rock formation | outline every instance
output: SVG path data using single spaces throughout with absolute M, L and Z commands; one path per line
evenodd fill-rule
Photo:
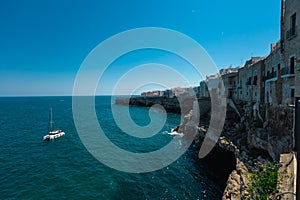
M 261 105 L 257 103 L 234 102 L 228 99 L 227 104 L 226 118 L 221 137 L 217 141 L 212 137 L 217 143 L 215 147 L 218 151 L 231 152 L 234 156 L 233 158 L 227 154 L 215 154 L 215 150 L 207 156 L 213 158 L 214 165 L 220 168 L 214 171 L 220 171 L 223 173 L 228 173 L 228 178 L 224 187 L 223 200 L 232 200 L 247 199 L 249 189 L 251 172 L 255 170 L 269 162 L 277 162 L 279 165 L 279 181 L 276 199 L 294 199 L 295 194 L 296 159 L 293 151 L 293 124 L 294 112 L 293 108 L 267 105 Z M 212 117 L 210 99 L 198 99 L 200 120 L 199 124 L 194 122 L 193 117 L 196 113 L 195 108 L 194 98 L 181 99 L 179 104 L 178 98 L 150 97 L 133 97 L 135 98 L 117 99 L 116 104 L 122 105 L 141 106 L 150 107 L 156 104 L 162 105 L 167 112 L 171 112 L 185 114 L 182 124 L 174 129 L 174 131 L 187 134 L 192 132 L 196 132 L 195 143 L 200 149 L 204 139 L 208 137 L 209 124 Z M 216 164 L 217 160 L 222 160 L 224 155 L 229 157 L 227 165 L 222 163 Z M 230 172 L 226 172 L 224 168 L 229 167 Z M 205 161 L 211 162 L 211 158 Z M 231 165 L 235 165 L 232 170 Z
M 193 107 L 193 102 L 195 101 L 195 97 L 187 96 L 182 96 L 170 98 L 166 98 L 161 96 L 155 97 L 143 97 L 137 96 L 139 97 L 123 98 L 117 98 L 115 102 L 118 105 L 136 106 L 147 107 L 151 107 L 157 104 L 158 105 L 162 106 L 167 112 L 176 113 L 186 115 Z M 210 99 L 208 98 L 200 98 L 202 99 L 198 99 L 200 114 L 205 114 L 209 111 L 211 106 Z
M 293 151 L 293 109 L 288 107 L 272 106 L 267 105 L 263 106 L 255 104 L 242 102 L 236 103 L 229 101 L 227 108 L 227 113 L 222 135 L 219 139 L 215 148 L 220 148 L 224 150 L 234 152 L 236 166 L 234 170 L 229 174 L 226 186 L 223 195 L 223 200 L 243 199 L 247 198 L 250 181 L 251 172 L 257 169 L 268 162 L 276 162 L 280 164 L 279 173 L 279 181 L 277 199 L 293 199 L 295 186 L 295 157 Z M 201 120 L 198 126 L 198 131 L 195 142 L 201 145 L 208 129 L 210 115 L 201 116 Z M 184 133 L 186 128 L 190 126 L 188 121 L 191 117 L 191 113 L 185 117 L 182 125 L 177 128 L 177 130 Z M 223 166 L 221 164 L 220 171 Z

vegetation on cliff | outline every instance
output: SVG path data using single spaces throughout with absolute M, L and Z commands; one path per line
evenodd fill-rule
M 259 167 L 259 169 L 255 170 L 251 173 L 250 182 L 251 186 L 249 188 L 248 192 L 249 194 L 247 198 L 249 199 L 260 200 L 266 200 L 273 199 L 276 193 L 277 193 L 278 176 L 278 171 L 279 167 L 278 164 L 269 162 L 263 166 Z

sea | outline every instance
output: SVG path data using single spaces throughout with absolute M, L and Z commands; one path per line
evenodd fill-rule
M 168 200 L 177 199 L 221 199 L 222 189 L 208 175 L 210 170 L 197 156 L 198 152 L 194 144 L 177 160 L 162 169 L 146 173 L 129 173 L 116 170 L 100 162 L 86 149 L 78 134 L 74 123 L 72 111 L 72 97 L 0 97 L 0 199 L 111 199 L 115 200 L 156 199 Z M 169 142 L 177 135 L 171 130 L 179 125 L 182 118 L 177 114 L 168 114 L 164 126 L 156 135 L 149 139 L 137 139 L 124 133 L 118 126 L 114 119 L 112 112 L 112 106 L 117 111 L 123 111 L 126 106 L 110 104 L 115 97 L 107 96 L 96 96 L 95 101 L 95 107 L 98 121 L 108 138 L 119 147 L 134 152 L 150 151 L 161 148 Z M 149 115 L 149 108 L 137 107 L 129 107 L 129 111 L 133 121 L 140 126 L 145 126 L 151 122 Z M 66 133 L 63 137 L 50 141 L 43 141 L 43 136 L 49 132 L 49 108 L 53 108 L 53 128 L 60 128 Z

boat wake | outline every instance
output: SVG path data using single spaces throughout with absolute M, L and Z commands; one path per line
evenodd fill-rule
M 175 129 L 172 129 L 171 131 L 172 132 L 167 132 L 168 135 L 177 136 L 182 137 L 185 135 L 183 133 L 179 133 L 173 130 Z

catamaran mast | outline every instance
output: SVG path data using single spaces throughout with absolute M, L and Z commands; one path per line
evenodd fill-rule
M 52 131 L 52 123 L 53 125 L 52 116 L 52 106 L 50 109 L 50 123 L 49 121 L 50 125 L 49 123 L 50 127 L 50 131 Z

